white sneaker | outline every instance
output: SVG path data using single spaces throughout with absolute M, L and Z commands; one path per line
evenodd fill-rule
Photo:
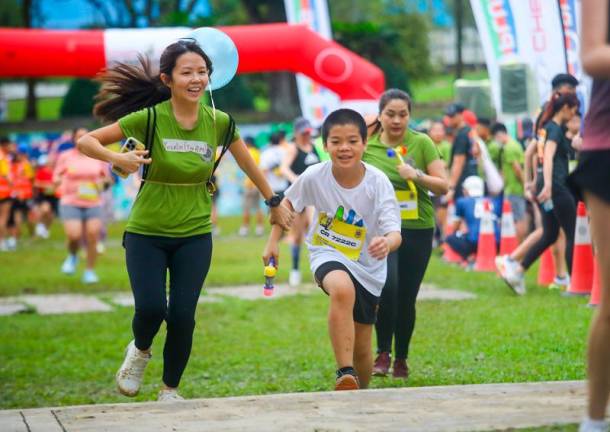
M 603 420 L 592 420 L 586 417 L 581 423 L 579 427 L 579 432 L 608 432 L 609 428 L 607 427 L 609 426 L 607 422 Z
M 500 255 L 495 258 L 495 264 L 499 274 L 502 278 L 506 278 L 506 269 L 509 264 L 506 262 L 510 259 L 508 255 Z
M 257 225 L 255 229 L 255 235 L 258 236 L 263 236 L 264 234 L 264 227 L 260 225 Z
M 35 228 L 35 235 L 43 239 L 47 239 L 49 238 L 49 234 L 48 230 L 44 224 L 42 223 L 38 223 Z
M 96 252 L 101 255 L 105 253 L 106 249 L 105 245 L 102 241 L 98 241 L 96 245 Z
M 176 390 L 162 389 L 158 394 L 157 402 L 173 402 L 182 401 L 185 399 L 181 396 L 180 396 Z
M 99 282 L 99 278 L 94 270 L 88 269 L 83 273 L 82 281 L 83 283 L 88 284 L 94 284 Z
M 61 268 L 62 273 L 66 274 L 71 275 L 75 273 L 78 259 L 76 255 L 74 255 L 70 254 L 64 261 Z
M 502 276 L 502 277 L 509 287 L 518 295 L 524 295 L 526 291 L 524 276 L 523 272 L 519 270 L 518 263 L 510 258 L 510 257 L 506 255 L 501 257 L 501 260 L 496 259 L 496 265 Z
M 151 353 L 145 353 L 137 349 L 133 340 L 128 345 L 126 349 L 126 355 L 123 363 L 116 374 L 116 381 L 119 392 L 126 396 L 132 397 L 138 394 L 143 376 L 144 371 L 151 358 Z
M 241 226 L 239 229 L 238 234 L 239 236 L 244 237 L 248 236 L 248 232 L 249 230 L 247 226 Z
M 0 240 L 0 252 L 8 252 L 8 248 L 7 241 L 5 239 L 1 239 L 3 240 Z
M 548 288 L 551 289 L 558 289 L 562 291 L 567 291 L 570 285 L 570 279 L 569 275 L 566 274 L 564 277 L 560 277 L 556 276 L 555 277 L 552 284 L 550 284 Z
M 17 248 L 17 239 L 14 237 L 8 237 L 10 238 L 6 239 L 6 247 L 8 251 L 15 251 Z
M 290 271 L 289 278 L 289 284 L 291 287 L 295 287 L 301 284 L 301 274 L 299 270 L 294 270 L 294 269 Z

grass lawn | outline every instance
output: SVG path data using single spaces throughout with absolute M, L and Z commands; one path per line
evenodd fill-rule
M 60 112 L 63 100 L 63 98 L 39 98 L 37 101 L 37 118 L 40 120 L 57 120 L 60 116 Z M 14 122 L 23 120 L 25 116 L 26 105 L 24 99 L 19 100 L 10 100 L 8 104 L 8 117 L 7 121 Z
M 585 342 L 592 313 L 583 298 L 562 298 L 558 294 L 533 285 L 535 270 L 530 271 L 528 296 L 517 298 L 493 274 L 469 273 L 443 263 L 434 256 L 427 272 L 426 281 L 442 287 L 474 292 L 478 299 L 458 302 L 427 301 L 418 305 L 418 318 L 409 360 L 412 373 L 408 383 L 387 378 L 372 380 L 373 388 L 388 387 L 583 379 Z M 319 292 L 312 295 L 278 299 L 274 301 L 244 301 L 235 299 L 199 305 L 192 355 L 181 385 L 182 392 L 187 398 L 330 390 L 333 383 L 334 364 L 326 327 L 327 298 Z M 29 313 L 0 319 L 0 409 L 128 401 L 114 390 L 114 374 L 122 360 L 124 347 L 131 338 L 132 308 L 117 307 L 113 312 L 40 317 Z M 108 253 L 100 259 L 100 273 L 103 283 L 91 289 L 57 274 L 63 255 L 59 233 L 47 244 L 36 241 L 19 253 L 0 255 L 1 296 L 27 291 L 42 292 L 89 292 L 128 289 L 119 241 L 121 225 L 113 225 Z M 260 257 L 263 239 L 243 239 L 231 234 L 237 230 L 238 219 L 220 220 L 224 235 L 216 240 L 209 285 L 247 283 L 262 283 Z M 149 367 L 141 393 L 135 400 L 152 400 L 158 390 L 161 373 L 164 327 L 153 345 L 154 358 Z M 288 249 L 284 246 L 283 265 L 288 263 Z M 279 279 L 285 279 L 287 270 L 283 267 Z
M 415 104 L 438 103 L 448 102 L 452 101 L 455 95 L 454 88 L 455 74 L 444 74 L 435 76 L 427 81 L 417 81 L 413 83 L 412 88 Z M 488 79 L 488 74 L 486 70 L 479 71 L 472 71 L 464 73 L 463 79 L 476 80 Z

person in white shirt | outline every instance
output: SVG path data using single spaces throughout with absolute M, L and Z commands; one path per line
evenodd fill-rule
M 366 145 L 367 130 L 365 120 L 354 110 L 340 109 L 330 114 L 322 126 L 322 138 L 331 160 L 311 166 L 286 190 L 283 205 L 300 213 L 308 206 L 314 206 L 314 218 L 306 239 L 309 252 L 311 269 L 319 286 L 330 298 L 328 319 L 329 333 L 338 369 L 334 390 L 351 390 L 368 387 L 373 363 L 371 344 L 372 331 L 380 295 L 386 280 L 388 254 L 401 246 L 400 214 L 391 183 L 383 172 L 361 161 Z M 276 268 L 279 263 L 278 243 L 283 230 L 273 228 L 263 255 L 266 266 L 272 258 Z

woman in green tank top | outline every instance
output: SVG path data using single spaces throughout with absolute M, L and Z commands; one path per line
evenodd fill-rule
M 407 127 L 411 113 L 411 101 L 409 95 L 401 90 L 391 89 L 382 94 L 379 104 L 379 115 L 369 127 L 369 138 L 363 160 L 385 172 L 393 185 L 401 211 L 402 224 L 402 243 L 399 249 L 388 256 L 388 271 L 387 280 L 381 295 L 376 327 L 378 346 L 373 375 L 384 376 L 389 372 L 391 361 L 392 341 L 394 338 L 394 350 L 393 377 L 406 379 L 408 375 L 407 357 L 409 345 L 415 323 L 415 302 L 431 253 L 435 222 L 433 205 L 428 192 L 443 196 L 448 190 L 445 167 L 437 148 L 428 136 Z
M 102 78 L 102 87 L 93 113 L 110 124 L 89 133 L 78 141 L 78 148 L 86 155 L 112 164 L 127 173 L 134 173 L 144 164 L 144 181 L 129 218 L 123 240 L 127 267 L 135 302 L 135 312 L 132 325 L 135 338 L 127 347 L 125 360 L 115 376 L 119 391 L 126 396 L 134 396 L 138 393 L 144 370 L 151 356 L 150 346 L 163 321 L 167 322 L 167 335 L 163 355 L 163 386 L 157 399 L 161 401 L 180 400 L 177 389 L 190 355 L 197 301 L 210 265 L 212 246 L 210 212 L 212 191 L 207 188 L 214 170 L 216 149 L 227 145 L 238 164 L 260 191 L 270 207 L 271 221 L 288 229 L 293 215 L 282 206 L 253 160 L 228 114 L 203 105 L 201 101 L 213 71 L 211 60 L 194 40 L 181 40 L 166 47 L 160 59 L 160 74 L 154 74 L 147 59 L 141 58 L 141 66 L 119 64 L 108 71 Z M 104 147 L 127 137 L 133 137 L 147 144 L 148 149 L 117 153 Z M 166 280 L 169 271 L 169 302 L 166 298 Z

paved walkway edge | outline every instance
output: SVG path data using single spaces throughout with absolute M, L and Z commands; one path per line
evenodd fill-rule
M 383 431 L 488 431 L 559 424 L 578 423 L 585 411 L 586 387 L 583 381 L 509 384 L 493 384 L 387 389 L 347 392 L 299 393 L 189 400 L 176 403 L 127 403 L 0 411 L 0 430 L 4 432 L 47 431 L 73 432 L 126 431 L 134 432 L 165 431 L 193 432 L 198 431 Z

